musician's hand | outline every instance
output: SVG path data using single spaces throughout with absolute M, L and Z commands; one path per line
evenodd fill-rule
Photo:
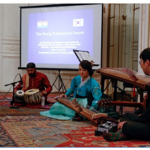
M 61 98 L 65 97 L 66 99 L 67 96 L 65 94 L 61 94 L 60 97 Z
M 139 116 L 143 115 L 142 114 L 142 113 L 138 115 Z
M 79 105 L 77 108 L 77 111 L 78 113 L 82 111 L 82 109 Z
M 47 91 L 42 91 L 42 95 L 47 95 Z
M 116 128 L 121 129 L 122 129 L 123 126 L 126 121 L 122 121 L 124 122 L 119 122 L 118 127 Z

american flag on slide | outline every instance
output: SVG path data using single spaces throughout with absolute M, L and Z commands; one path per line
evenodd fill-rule
M 83 19 L 73 19 L 73 27 L 83 26 L 84 24 L 83 25 L 84 21 Z
M 37 24 L 37 28 L 47 28 L 48 26 L 48 21 L 38 21 Z

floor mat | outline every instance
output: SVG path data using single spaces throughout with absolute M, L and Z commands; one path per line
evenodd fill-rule
M 53 98 L 57 96 L 55 95 L 48 95 L 47 100 L 50 104 L 43 106 L 40 104 L 33 104 L 35 105 L 30 104 L 18 103 L 14 103 L 14 106 L 24 107 L 31 108 L 37 108 L 46 109 L 50 109 L 51 107 L 51 106 L 57 101 Z M 5 98 L 4 99 L 5 95 L 0 95 L 0 105 L 5 106 L 11 107 L 12 105 L 10 103 L 12 100 L 12 94 L 10 94 Z
M 45 109 L 30 108 L 22 107 L 15 109 L 11 109 L 10 107 L 6 106 L 1 106 L 0 104 L 0 116 L 7 116 L 5 115 L 14 116 L 18 116 L 25 115 L 23 116 L 34 115 L 40 115 L 39 111 L 40 112 L 41 111 L 45 111 Z M 49 110 L 48 108 L 47 110 Z
M 148 147 L 150 146 L 150 142 L 148 141 L 143 141 L 135 140 L 127 141 L 109 142 L 105 141 L 102 136 L 96 136 L 94 135 L 96 127 L 90 122 L 88 121 L 79 122 L 73 121 L 61 121 L 52 119 L 47 117 L 30 115 L 31 116 L 10 116 L 0 117 L 0 134 L 1 132 L 0 141 L 0 146 L 3 147 Z
M 39 108 L 44 109 L 45 108 L 46 109 L 50 109 L 51 107 L 56 101 L 54 98 L 55 97 L 61 94 L 56 93 L 58 94 L 49 94 L 47 99 L 50 103 L 49 106 L 45 106 L 44 108 L 42 106 L 36 105 L 29 105 L 29 103 L 27 107 L 26 105 L 25 107 L 32 108 Z M 0 96 L 0 105 L 11 107 L 10 103 L 12 99 L 12 94 L 8 94 L 4 100 L 2 100 L 4 97 L 6 95 L 1 93 Z M 135 109 L 134 107 L 123 107 L 123 113 L 130 112 L 130 113 L 134 113 Z M 118 111 L 119 113 L 120 107 L 121 106 L 116 106 L 116 111 Z

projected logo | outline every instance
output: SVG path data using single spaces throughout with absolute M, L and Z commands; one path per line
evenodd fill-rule
M 73 19 L 73 27 L 83 26 L 83 19 Z
M 47 28 L 48 26 L 48 22 L 46 21 L 38 21 L 37 24 L 37 28 Z

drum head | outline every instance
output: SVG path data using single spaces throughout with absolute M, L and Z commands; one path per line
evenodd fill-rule
M 31 90 L 27 90 L 25 93 L 25 95 L 29 95 L 34 94 L 39 92 L 39 89 L 29 89 Z
M 17 96 L 19 97 L 23 97 L 24 95 L 24 91 L 20 90 L 19 89 L 16 93 Z

